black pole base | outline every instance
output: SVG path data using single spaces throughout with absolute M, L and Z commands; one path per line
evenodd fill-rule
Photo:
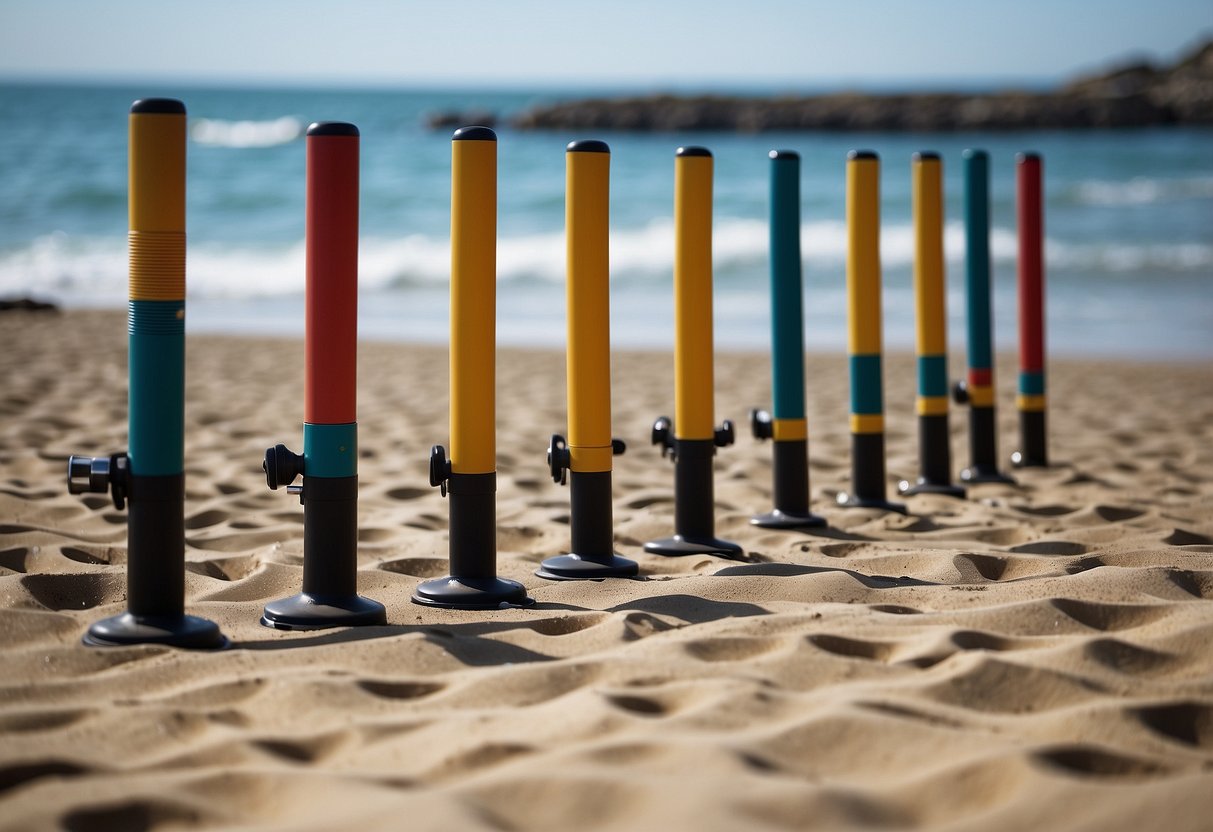
M 225 648 L 230 643 L 213 621 L 190 615 L 172 616 L 138 616 L 127 612 L 93 623 L 82 640 L 85 645 L 97 647 L 126 646 L 140 644 L 157 644 L 189 649 L 214 650 Z
M 962 469 L 959 475 L 961 481 L 969 485 L 984 484 L 998 484 L 1017 485 L 1016 479 L 1003 473 L 994 465 L 976 465 Z
M 798 512 L 784 511 L 777 508 L 769 512 L 753 516 L 750 521 L 752 525 L 765 528 L 778 529 L 790 529 L 817 528 L 827 526 L 827 521 L 824 517 L 808 512 Z
M 946 483 L 939 483 L 929 482 L 924 478 L 920 478 L 913 484 L 906 480 L 899 481 L 898 492 L 906 497 L 920 494 L 937 494 L 961 499 L 965 498 L 966 492 L 962 486 Z
M 846 492 L 838 492 L 836 499 L 838 506 L 845 508 L 874 508 L 903 514 L 907 514 L 907 507 L 902 503 L 893 502 L 879 497 L 860 497 L 854 494 Z
M 1049 463 L 1047 458 L 1046 419 L 1046 411 L 1027 411 L 1021 410 L 1019 414 L 1020 418 L 1020 437 L 1021 449 L 1012 454 L 1011 461 L 1014 467 L 1047 467 Z
M 647 553 L 668 556 L 683 556 L 704 554 L 736 559 L 741 559 L 744 553 L 742 547 L 730 541 L 712 537 L 692 537 L 676 534 L 671 537 L 645 543 L 643 548 Z
M 495 577 L 483 578 L 459 578 L 449 576 L 424 582 L 417 587 L 411 599 L 413 603 L 425 606 L 454 609 L 487 610 L 515 606 L 531 606 L 535 601 L 527 595 L 526 587 L 515 581 Z
M 384 604 L 356 595 L 333 596 L 301 593 L 296 595 L 269 603 L 265 607 L 260 621 L 262 625 L 281 630 L 311 630 L 351 626 L 379 626 L 387 624 Z
M 546 559 L 535 573 L 539 577 L 551 580 L 599 580 L 609 578 L 635 578 L 638 574 L 639 568 L 637 562 L 614 554 L 607 560 L 571 553 Z

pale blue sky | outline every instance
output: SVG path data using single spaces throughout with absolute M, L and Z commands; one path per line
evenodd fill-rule
M 777 84 L 792 87 L 949 85 L 1011 79 L 1039 83 L 1062 79 L 1135 54 L 1168 61 L 1213 32 L 1213 0 L 941 0 L 930 2 L 899 0 L 745 0 L 715 1 L 609 0 L 586 3 L 490 0 L 394 2 L 373 0 L 0 0 L 0 78 L 161 80 L 253 83 L 499 86 L 689 86 Z

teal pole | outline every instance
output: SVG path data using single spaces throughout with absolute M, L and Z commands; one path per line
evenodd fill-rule
M 772 150 L 770 172 L 770 294 L 771 300 L 773 413 L 756 409 L 750 411 L 751 431 L 756 439 L 773 439 L 773 510 L 753 517 L 750 523 L 767 528 L 805 528 L 825 525 L 825 519 L 809 512 L 809 485 L 807 423 L 805 408 L 803 309 L 803 283 L 800 241 L 800 156 L 791 150 Z

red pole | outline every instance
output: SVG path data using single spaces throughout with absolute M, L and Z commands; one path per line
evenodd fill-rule
M 1019 332 L 1020 336 L 1020 369 L 1017 405 L 1020 413 L 1021 447 L 1011 458 L 1019 466 L 1047 466 L 1046 433 L 1046 402 L 1044 316 L 1043 222 L 1042 211 L 1042 163 L 1039 155 L 1034 153 L 1018 154 L 1016 161 L 1017 183 Z
M 306 261 L 306 347 L 305 422 L 309 424 L 348 424 L 356 421 L 356 348 L 359 164 L 359 135 L 354 125 L 342 125 L 351 128 L 343 133 L 331 128 L 320 135 L 310 134 L 307 140 Z

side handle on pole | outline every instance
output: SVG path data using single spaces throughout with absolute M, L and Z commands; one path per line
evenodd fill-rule
M 439 445 L 435 445 L 431 448 L 429 464 L 429 480 L 431 486 L 440 488 L 440 492 L 443 497 L 447 496 L 448 482 L 451 476 L 452 468 L 451 462 L 447 459 L 445 447 Z
M 69 494 L 110 492 L 115 507 L 120 510 L 125 509 L 125 503 L 129 490 L 129 458 L 124 451 L 107 457 L 90 457 L 73 455 L 69 457 L 67 482 Z
M 771 413 L 765 410 L 759 409 L 751 409 L 749 412 L 751 435 L 758 440 L 773 439 L 774 435 L 773 422 Z
M 730 420 L 726 419 L 714 431 L 714 445 L 717 447 L 725 447 L 734 444 L 736 433 L 734 423 Z
M 673 422 L 667 417 L 661 416 L 653 423 L 651 438 L 651 444 L 660 446 L 660 450 L 663 457 L 669 457 L 672 461 L 676 459 L 676 441 L 673 434 Z

